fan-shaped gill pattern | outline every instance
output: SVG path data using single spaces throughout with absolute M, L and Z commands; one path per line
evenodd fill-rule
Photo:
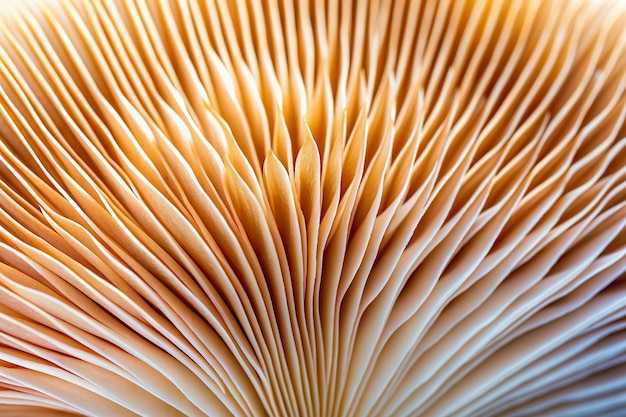
M 626 222 L 626 52 L 626 16 L 617 3 L 504 0 L 466 1 L 393 1 L 61 0 L 8 6 L 0 20 L 0 412 L 13 415 L 218 416 L 472 416 L 618 412 L 625 404 Z

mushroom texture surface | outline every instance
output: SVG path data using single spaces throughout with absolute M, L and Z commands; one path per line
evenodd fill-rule
M 5 2 L 0 17 L 0 414 L 4 416 L 422 416 L 623 415 L 626 404 L 626 14 L 622 3 L 548 0 L 370 0 L 42 0 Z

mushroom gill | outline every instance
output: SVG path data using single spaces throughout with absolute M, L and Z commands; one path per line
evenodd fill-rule
M 0 413 L 4 416 L 419 416 L 623 415 L 626 399 L 626 19 L 623 3 L 606 1 L 430 0 L 40 0 L 4 3 L 0 18 Z

